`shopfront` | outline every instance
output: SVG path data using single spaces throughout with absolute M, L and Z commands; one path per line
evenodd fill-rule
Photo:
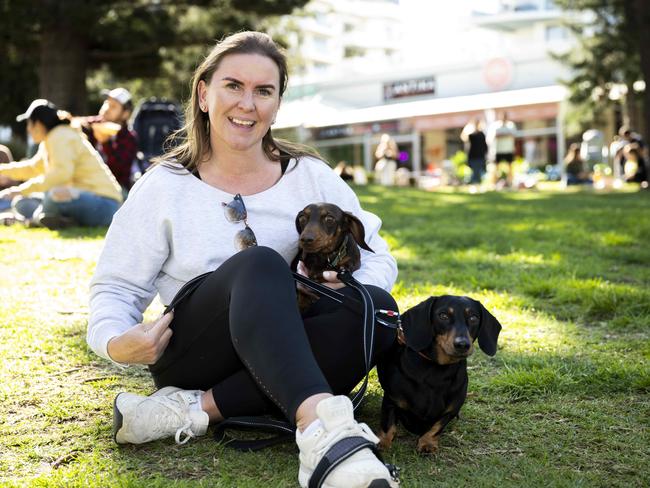
M 388 133 L 397 141 L 399 149 L 399 165 L 408 169 L 416 175 L 432 166 L 437 166 L 463 148 L 460 138 L 461 130 L 468 122 L 477 118 L 488 126 L 505 111 L 517 127 L 516 141 L 517 155 L 526 160 L 533 166 L 543 166 L 557 163 L 564 155 L 564 143 L 561 105 L 565 95 L 565 89 L 561 85 L 472 95 L 389 104 L 379 106 L 352 110 L 312 112 L 295 132 L 301 141 L 316 147 L 330 163 L 335 164 L 341 160 L 354 165 L 363 165 L 369 172 L 375 166 L 374 152 L 382 133 Z

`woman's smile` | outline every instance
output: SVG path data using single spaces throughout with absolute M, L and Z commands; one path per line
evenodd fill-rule
M 247 120 L 239 118 L 232 117 L 228 117 L 228 120 L 234 124 L 232 125 L 234 125 L 241 128 L 251 128 L 256 122 L 252 120 Z

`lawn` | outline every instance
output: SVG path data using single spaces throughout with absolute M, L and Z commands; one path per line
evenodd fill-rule
M 364 206 L 384 218 L 383 233 L 399 262 L 400 274 L 394 293 L 403 310 L 431 295 L 467 294 L 481 301 L 503 324 L 497 356 L 489 358 L 479 351 L 469 360 L 470 392 L 460 418 L 448 426 L 437 455 L 421 456 L 414 451 L 416 437 L 402 430 L 386 458 L 402 467 L 403 487 L 587 486 L 606 487 L 650 486 L 650 192 L 625 191 L 603 194 L 586 191 L 501 193 L 427 192 L 414 189 L 388 189 L 372 186 L 357 189 Z M 10 486 L 122 487 L 129 486 L 297 487 L 297 455 L 290 444 L 251 454 L 237 453 L 215 444 L 209 436 L 179 447 L 170 439 L 141 446 L 116 447 L 111 438 L 112 398 L 122 390 L 149 393 L 154 387 L 144 367 L 121 369 L 97 357 L 84 345 L 88 283 L 102 245 L 103 230 L 54 231 L 6 227 L 0 229 L 0 482 Z M 374 378 L 360 417 L 376 430 L 381 390 Z

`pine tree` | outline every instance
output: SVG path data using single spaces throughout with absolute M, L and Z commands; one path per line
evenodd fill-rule
M 624 112 L 630 120 L 626 120 L 638 129 L 644 127 L 646 140 L 650 139 L 650 53 L 650 9 L 647 4 L 647 0 L 556 0 L 557 4 L 565 10 L 585 13 L 576 20 L 567 24 L 579 40 L 577 47 L 569 53 L 554 56 L 572 68 L 573 76 L 568 80 L 564 80 L 570 90 L 570 102 L 574 105 L 585 126 L 598 119 L 606 107 L 612 103 L 609 96 L 612 89 L 619 89 L 624 95 Z M 638 81 L 645 81 L 648 88 L 643 91 L 643 123 L 635 117 L 638 100 Z
M 72 113 L 86 114 L 86 79 L 89 72 L 101 67 L 108 69 L 113 76 L 123 79 L 142 77 L 152 79 L 159 73 L 165 56 L 191 45 L 205 47 L 226 34 L 245 29 L 252 29 L 263 16 L 286 14 L 305 4 L 308 0 L 104 0 L 100 1 L 74 0 L 0 0 L 0 106 L 4 107 L 0 114 L 0 123 L 10 123 L 17 113 L 21 112 L 33 98 L 41 97 L 49 99 Z

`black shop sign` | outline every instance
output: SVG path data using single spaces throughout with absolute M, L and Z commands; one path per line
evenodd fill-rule
M 385 101 L 400 98 L 409 97 L 427 94 L 435 94 L 436 86 L 436 82 L 435 77 L 431 76 L 432 77 L 427 77 L 412 79 L 400 80 L 384 83 L 383 88 Z

